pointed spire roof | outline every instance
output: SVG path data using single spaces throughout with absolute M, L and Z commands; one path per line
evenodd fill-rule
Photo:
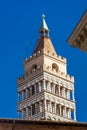
M 40 27 L 39 32 L 43 32 L 44 29 L 46 31 L 49 32 L 49 30 L 45 20 L 45 15 L 43 13 L 42 17 L 42 21 Z
M 36 49 L 35 47 L 34 53 L 36 53 L 38 51 L 43 50 L 41 49 L 46 50 L 52 53 L 56 54 L 56 52 L 52 43 L 51 39 L 47 37 L 41 37 L 43 38 L 39 38 L 37 42 Z
M 42 15 L 42 22 L 40 27 L 39 32 L 40 33 L 42 34 L 40 38 L 38 39 L 36 47 L 34 51 L 35 54 L 36 52 L 41 50 L 43 50 L 41 49 L 46 50 L 52 53 L 56 54 L 56 52 L 52 43 L 51 39 L 49 37 L 49 30 L 44 18 L 46 16 Z

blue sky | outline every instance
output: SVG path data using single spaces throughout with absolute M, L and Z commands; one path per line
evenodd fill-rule
M 38 36 L 39 38 L 38 30 L 40 26 L 41 20 L 41 16 L 44 11 L 46 21 L 48 26 L 50 30 L 50 36 L 57 53 L 62 56 L 67 58 L 67 69 L 69 74 L 74 76 L 75 78 L 75 96 L 76 102 L 77 116 L 77 120 L 81 122 L 87 122 L 87 53 L 81 51 L 77 49 L 71 48 L 68 43 L 67 45 L 67 40 L 76 25 L 87 8 L 87 0 L 81 0 L 83 1 L 77 0 L 44 0 L 30 0 L 32 1 L 26 0 L 2 0 L 4 1 L 0 1 L 0 117 L 7 118 L 17 118 L 17 77 L 21 76 L 24 72 L 23 67 L 23 60 L 25 59 L 26 55 L 26 42 L 28 42 L 29 49 L 28 54 L 28 55 L 32 55 L 32 53 L 35 47 Z

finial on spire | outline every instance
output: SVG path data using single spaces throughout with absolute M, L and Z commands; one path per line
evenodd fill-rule
M 44 12 L 42 15 L 42 19 L 46 18 L 45 17 Z
M 42 35 L 42 37 L 45 36 L 49 37 L 49 30 L 45 20 L 45 16 L 43 12 L 41 25 L 39 31 Z

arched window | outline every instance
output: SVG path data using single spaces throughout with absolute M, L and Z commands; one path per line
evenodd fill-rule
M 37 65 L 35 64 L 33 65 L 32 66 L 32 70 L 35 70 L 33 71 L 37 70 Z
M 57 73 L 59 69 L 57 64 L 55 63 L 53 63 L 52 66 L 52 70 L 56 70 Z

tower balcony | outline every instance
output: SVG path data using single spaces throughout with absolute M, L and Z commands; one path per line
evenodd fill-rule
M 43 90 L 43 91 L 36 94 L 23 100 L 18 102 L 18 109 L 22 109 L 26 107 L 27 106 L 29 106 L 36 102 L 38 102 L 45 99 L 45 97 L 48 101 L 49 99 L 53 102 L 55 102 L 59 104 L 64 105 L 72 109 L 75 109 L 75 101 L 71 100 L 65 98 L 51 93 L 45 90 Z

